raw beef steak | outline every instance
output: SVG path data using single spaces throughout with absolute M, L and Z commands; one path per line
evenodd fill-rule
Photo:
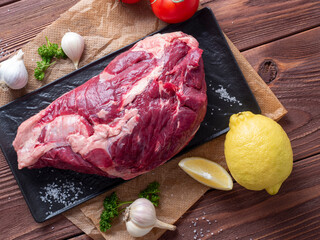
M 94 77 L 82 85 L 58 98 L 45 109 L 21 124 L 13 144 L 18 156 L 18 163 L 19 169 L 26 167 L 30 168 L 53 167 L 63 169 L 70 169 L 78 172 L 129 179 L 151 170 L 164 163 L 176 154 L 192 139 L 205 115 L 207 102 L 205 77 L 201 55 L 203 51 L 198 48 L 198 42 L 192 37 L 181 32 L 176 32 L 167 34 L 158 34 L 147 38 L 137 43 L 129 50 L 116 57 L 99 75 Z

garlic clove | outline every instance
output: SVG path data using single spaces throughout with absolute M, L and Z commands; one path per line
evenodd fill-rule
M 147 234 L 151 231 L 153 227 L 151 227 L 143 228 L 138 226 L 134 223 L 132 221 L 128 221 L 127 223 L 126 221 L 126 227 L 129 234 L 134 237 L 141 237 Z
M 12 89 L 20 89 L 26 86 L 26 85 L 28 81 L 28 73 L 26 68 L 24 64 L 23 58 L 24 52 L 20 49 L 17 53 L 17 54 L 5 61 L 1 63 L 0 68 L 0 80 L 5 82 L 7 86 L 11 88 Z
M 63 37 L 61 41 L 61 46 L 64 52 L 73 62 L 76 69 L 78 69 L 78 65 L 84 49 L 84 40 L 82 36 L 77 33 L 73 32 L 67 32 Z

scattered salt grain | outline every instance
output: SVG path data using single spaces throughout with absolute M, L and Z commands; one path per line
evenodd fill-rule
M 54 225 L 51 229 L 53 230 L 54 229 Z
M 235 103 L 236 103 L 240 106 L 242 106 L 242 103 L 235 98 L 237 97 L 231 96 L 230 95 L 225 88 L 221 85 L 219 85 L 220 88 L 215 90 L 215 92 L 219 94 L 220 96 L 218 97 L 226 102 Z M 229 105 L 232 106 L 232 105 L 233 104 Z
M 65 207 L 66 207 L 72 204 L 78 200 L 80 195 L 84 193 L 83 192 L 81 188 L 76 186 L 74 182 L 71 182 L 67 181 L 63 183 L 58 185 L 55 183 L 51 183 L 41 188 L 41 191 L 39 191 L 39 195 L 42 202 L 51 204 L 50 205 L 49 207 L 50 211 L 52 208 L 52 204 L 56 204 L 57 203 L 61 204 Z

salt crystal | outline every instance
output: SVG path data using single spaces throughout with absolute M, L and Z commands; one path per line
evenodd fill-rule
M 220 95 L 219 98 L 225 101 L 226 102 L 234 103 L 238 103 L 239 107 L 240 106 L 243 104 L 235 98 L 237 97 L 234 97 L 230 96 L 226 89 L 221 85 L 219 85 L 220 88 L 214 91 Z M 233 104 L 229 105 L 232 106 L 232 105 Z
M 42 202 L 49 203 L 49 204 L 56 203 L 62 204 L 65 208 L 66 207 L 72 204 L 77 200 L 79 199 L 79 195 L 83 194 L 82 188 L 75 186 L 75 183 L 67 181 L 61 185 L 60 186 L 54 182 L 46 185 L 45 187 L 42 187 L 40 193 L 39 191 L 39 196 Z M 52 208 L 52 204 L 49 208 L 50 209 Z

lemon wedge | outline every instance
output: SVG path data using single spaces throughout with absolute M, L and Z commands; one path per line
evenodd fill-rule
M 189 158 L 185 158 L 180 161 L 178 165 L 190 176 L 199 182 L 209 187 L 221 190 L 231 190 L 233 187 L 233 182 L 231 177 L 227 171 L 220 165 L 212 161 L 203 158 L 197 157 L 191 157 Z

